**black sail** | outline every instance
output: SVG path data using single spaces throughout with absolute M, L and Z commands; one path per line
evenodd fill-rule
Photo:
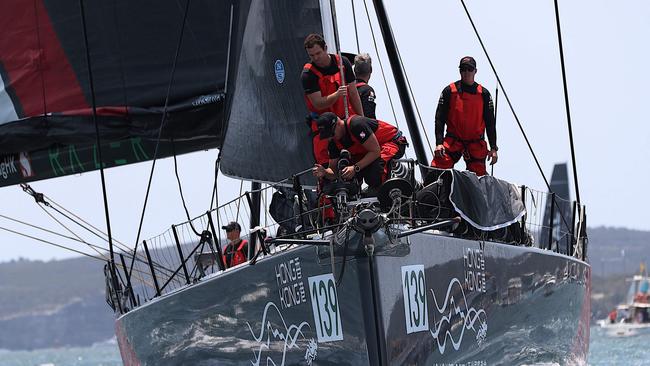
M 79 0 L 12 0 L 0 2 L 0 134 L 0 186 L 90 171 L 99 168 L 91 101 L 91 92 L 86 58 Z M 185 8 L 185 1 L 84 1 L 90 56 L 104 166 L 109 167 L 149 160 L 153 158 Z M 231 8 L 231 1 L 192 0 L 189 5 L 186 24 L 169 97 L 166 120 L 161 136 L 159 157 L 217 147 L 221 145 Z
M 224 174 L 251 180 L 271 182 L 279 181 L 307 168 L 313 164 L 310 129 L 305 122 L 307 111 L 300 79 L 301 70 L 308 59 L 303 46 L 304 37 L 310 33 L 322 33 L 321 14 L 318 1 L 265 0 L 238 3 L 236 35 L 232 42 L 237 52 L 232 56 L 229 82 L 226 137 L 223 144 L 221 169 Z

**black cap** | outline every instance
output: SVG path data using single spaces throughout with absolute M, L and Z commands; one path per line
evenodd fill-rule
M 222 229 L 227 231 L 227 232 L 235 230 L 237 230 L 241 232 L 241 227 L 239 223 L 235 222 L 231 222 L 226 225 L 222 226 Z
M 319 133 L 320 139 L 325 139 L 334 136 L 334 132 L 337 119 L 338 119 L 337 115 L 331 112 L 326 112 L 319 116 L 316 122 Z
M 476 62 L 474 58 L 470 56 L 466 56 L 460 59 L 459 68 L 465 65 L 471 66 L 474 68 L 476 68 Z

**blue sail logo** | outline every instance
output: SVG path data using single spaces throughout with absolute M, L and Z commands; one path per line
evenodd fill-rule
M 278 59 L 279 60 L 276 60 L 274 65 L 275 75 L 277 82 L 281 84 L 284 82 L 285 76 L 285 70 L 284 65 L 282 61 Z

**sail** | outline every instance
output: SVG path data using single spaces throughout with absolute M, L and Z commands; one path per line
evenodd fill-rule
M 92 111 L 92 96 L 79 0 L 7 0 L 0 2 L 0 132 L 0 186 L 99 169 L 101 163 L 108 167 L 144 161 L 153 158 L 184 14 L 185 1 L 84 1 L 90 61 L 102 148 L 103 162 L 99 162 Z M 231 1 L 192 0 L 189 6 L 177 63 L 174 74 L 158 157 L 220 146 L 231 12 Z
M 556 194 L 553 210 L 551 211 L 552 197 L 549 193 L 547 200 L 544 213 L 543 224 L 546 228 L 541 232 L 539 245 L 542 247 L 548 247 L 549 243 L 549 234 L 552 235 L 552 247 L 557 246 L 562 253 L 566 253 L 571 244 L 572 238 L 570 234 L 572 231 L 572 205 L 570 200 L 570 196 L 568 176 L 568 168 L 566 163 L 555 164 L 552 174 L 550 185 L 550 190 Z M 551 222 L 551 212 L 553 212 L 552 228 L 549 231 L 548 227 Z
M 304 37 L 311 33 L 322 33 L 321 11 L 317 0 L 300 1 L 278 0 L 240 2 L 236 18 L 241 32 L 234 32 L 240 37 L 232 42 L 238 52 L 232 56 L 229 83 L 229 88 L 234 88 L 228 101 L 226 137 L 223 145 L 221 170 L 224 174 L 257 181 L 276 182 L 310 167 L 313 163 L 310 129 L 305 121 L 307 114 L 300 77 L 303 66 L 308 59 L 303 46 Z

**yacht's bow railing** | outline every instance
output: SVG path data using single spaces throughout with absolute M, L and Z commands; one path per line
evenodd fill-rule
M 286 189 L 270 185 L 260 189 L 263 211 L 260 220 L 262 224 L 254 229 L 249 226 L 252 205 L 251 192 L 247 192 L 213 210 L 185 222 L 174 225 L 163 233 L 142 241 L 134 252 L 120 253 L 121 265 L 117 269 L 120 289 L 112 289 L 111 281 L 107 281 L 107 302 L 116 310 L 115 301 L 121 301 L 122 309 L 127 311 L 155 298 L 178 290 L 204 279 L 228 270 L 225 265 L 222 251 L 227 245 L 221 227 L 231 222 L 238 222 L 242 228 L 241 237 L 249 241 L 248 261 L 235 267 L 252 265 L 258 259 L 264 256 L 274 255 L 293 246 L 292 240 L 278 241 L 286 244 L 269 245 L 269 238 L 300 238 L 299 243 L 310 240 L 304 233 L 317 233 L 324 208 L 299 207 L 294 201 L 293 214 L 282 222 L 276 222 L 269 214 L 272 193 Z M 438 233 L 473 240 L 487 240 L 522 246 L 532 246 L 585 260 L 586 254 L 586 244 L 584 207 L 579 208 L 576 203 L 565 200 L 553 194 L 535 190 L 522 186 L 519 191 L 527 213 L 519 221 L 509 226 L 490 232 L 477 230 L 466 224 L 456 225 L 445 232 Z M 456 216 L 452 211 L 445 218 L 445 210 L 439 210 L 440 216 L 433 218 L 417 217 L 419 211 L 407 208 L 413 207 L 412 197 L 403 197 L 400 209 L 391 208 L 391 212 L 400 211 L 405 229 L 414 231 L 437 221 Z M 285 198 L 296 192 L 285 190 Z M 287 227 L 299 228 L 294 234 Z

